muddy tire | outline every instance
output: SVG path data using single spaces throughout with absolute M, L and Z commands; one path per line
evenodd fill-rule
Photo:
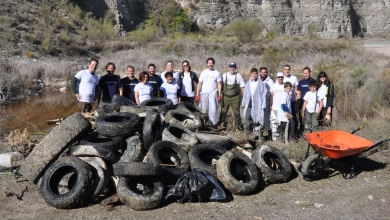
M 234 152 L 228 151 L 221 156 L 217 163 L 216 170 L 217 168 L 217 177 L 222 183 L 232 194 L 239 195 L 247 195 L 253 192 L 257 187 L 259 183 L 259 176 L 258 169 L 251 159 L 245 155 L 239 152 Z
M 252 159 L 259 169 L 260 169 L 264 179 L 266 182 L 275 183 L 279 183 L 284 182 L 288 180 L 290 176 L 292 171 L 291 167 L 292 167 L 289 161 L 285 155 L 277 149 L 266 145 L 261 145 L 261 147 L 255 150 L 252 155 Z
M 34 148 L 25 161 L 21 166 L 19 172 L 25 177 L 34 183 L 36 183 L 43 174 L 47 168 L 51 164 L 58 158 L 61 153 L 62 153 L 76 142 L 86 133 L 91 129 L 91 125 L 89 121 L 79 113 L 76 113 L 66 118 L 60 125 L 53 128 L 51 132 Z
M 105 168 L 106 167 L 107 167 L 106 163 L 101 158 L 97 157 L 78 157 L 81 159 L 85 162 L 87 162 L 92 168 L 91 170 L 93 175 L 92 182 L 91 186 L 90 187 L 94 189 L 93 195 L 93 199 L 97 198 L 106 188 L 109 182 L 109 175 Z
M 116 163 L 119 159 L 117 155 L 112 151 L 108 150 L 104 148 L 96 147 L 89 145 L 77 145 L 70 148 L 70 154 L 71 156 L 80 157 L 99 157 L 111 163 Z
M 159 181 L 152 177 L 120 177 L 119 182 L 117 188 L 117 193 L 120 201 L 129 207 L 135 210 L 148 210 L 152 209 L 157 208 L 163 199 L 163 184 Z M 141 185 L 144 189 L 140 189 Z
M 113 103 L 117 103 L 120 106 L 126 105 L 129 106 L 136 106 L 137 104 L 133 101 L 130 99 L 123 96 L 121 96 L 117 94 L 113 96 L 111 100 L 112 100 Z
M 207 113 L 202 109 L 198 107 L 198 106 L 193 103 L 186 102 L 182 102 L 178 104 L 176 109 L 178 110 L 187 111 L 192 113 L 196 115 L 200 118 L 203 125 L 205 125 L 209 119 L 209 117 Z
M 315 173 L 315 170 L 317 166 L 320 166 L 324 164 L 325 163 L 323 159 L 324 158 L 320 158 L 320 161 L 318 165 L 318 154 L 312 154 L 314 155 L 310 155 L 302 164 L 301 172 L 304 177 L 309 179 L 319 175 L 318 173 Z
M 140 114 L 144 114 L 144 118 L 146 116 L 147 112 L 151 110 L 149 107 L 143 106 L 121 106 L 120 108 L 120 112 L 126 112 L 135 114 L 139 115 Z
M 142 161 L 146 154 L 146 152 L 143 146 L 140 138 L 138 135 L 134 135 L 127 139 L 126 140 L 126 145 L 127 145 L 126 149 L 120 159 L 120 162 L 142 162 Z
M 209 144 L 197 144 L 192 147 L 188 155 L 192 171 L 193 170 L 197 168 L 208 171 L 210 173 L 215 176 L 217 175 L 215 164 L 213 165 L 212 166 L 213 160 L 218 160 L 227 150 L 221 146 Z
M 170 125 L 163 130 L 162 135 L 162 140 L 174 142 L 176 144 L 187 152 L 189 151 L 192 146 L 198 143 L 198 140 L 194 133 L 189 130 L 185 128 L 179 127 L 174 125 Z
M 122 148 L 123 144 L 123 139 L 120 137 L 107 137 L 103 136 L 98 133 L 91 133 L 82 139 L 79 143 L 81 145 L 90 145 L 96 147 L 104 148 L 113 151 L 117 151 Z
M 200 128 L 202 127 L 202 122 L 200 118 L 196 115 L 192 113 L 187 111 L 175 110 L 171 110 L 169 111 L 168 111 L 164 119 L 166 123 L 180 127 L 183 127 L 188 129 L 191 131 L 195 131 Z
M 99 116 L 100 115 L 101 115 L 109 113 L 119 112 L 120 110 L 120 105 L 117 103 L 113 103 L 114 102 L 110 103 L 101 103 L 97 110 Z
M 198 138 L 198 142 L 202 144 L 209 144 L 218 145 L 225 148 L 229 148 L 231 146 L 232 142 L 230 138 L 226 136 L 217 135 L 213 134 L 202 133 L 194 132 L 195 136 Z
M 139 162 L 119 162 L 115 164 L 113 164 L 113 172 L 115 176 L 158 176 L 162 174 L 161 166 L 160 166 L 156 164 Z
M 178 179 L 181 175 L 188 171 L 190 167 L 190 164 L 187 153 L 184 150 L 174 143 L 169 141 L 159 141 L 152 145 L 147 154 L 147 158 L 148 162 L 159 165 L 162 165 L 162 182 L 167 183 L 174 184 Z
M 161 120 L 160 114 L 159 114 L 157 110 L 152 110 L 147 113 L 147 114 L 145 118 L 143 129 L 143 145 L 146 150 L 148 150 L 154 143 L 158 141 L 158 137 L 160 136 Z
M 92 198 L 93 191 L 90 186 L 93 176 L 90 165 L 79 158 L 73 157 L 62 157 L 52 164 L 46 171 L 42 178 L 40 189 L 42 196 L 47 203 L 52 206 L 63 209 L 74 208 L 86 205 Z M 60 184 L 63 178 L 70 178 L 66 181 L 67 183 L 68 191 L 66 192 L 60 190 Z
M 113 113 L 109 113 L 101 115 L 98 116 L 96 120 L 96 132 L 104 136 L 110 137 L 121 136 L 129 136 L 133 134 L 136 130 L 136 129 L 140 122 L 140 119 L 138 115 L 130 113 L 122 112 L 117 112 Z
M 149 107 L 151 109 L 155 109 L 159 112 L 162 113 L 164 113 L 168 111 L 173 108 L 173 104 L 172 100 L 165 98 L 152 98 L 142 102 L 140 105 L 141 106 Z

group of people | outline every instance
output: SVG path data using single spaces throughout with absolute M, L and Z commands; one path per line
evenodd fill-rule
M 283 71 L 276 74 L 277 78 L 275 82 L 270 78 L 266 67 L 250 69 L 250 79 L 245 83 L 242 75 L 237 72 L 237 64 L 233 62 L 228 64 L 228 72 L 221 75 L 214 67 L 216 61 L 211 57 L 206 60 L 207 68 L 200 73 L 199 77 L 191 69 L 190 63 L 186 60 L 182 61 L 182 68 L 180 72 L 174 70 L 174 65 L 172 61 L 166 62 L 166 70 L 160 74 L 156 74 L 156 66 L 152 63 L 148 65 L 147 71 L 140 72 L 138 80 L 135 76 L 135 66 L 127 66 L 126 77 L 122 78 L 114 74 L 116 67 L 114 63 L 110 62 L 105 65 L 106 74 L 99 78 L 95 72 L 98 65 L 98 59 L 91 59 L 86 70 L 79 71 L 71 81 L 72 91 L 81 104 L 83 112 L 92 112 L 95 99 L 98 106 L 106 103 L 110 103 L 113 96 L 118 94 L 132 100 L 138 105 L 149 98 L 164 97 L 172 100 L 174 106 L 181 102 L 199 103 L 199 107 L 208 113 L 211 123 L 216 127 L 227 127 L 227 112 L 230 107 L 235 119 L 234 126 L 236 130 L 244 130 L 246 138 L 249 138 L 250 129 L 253 124 L 260 130 L 259 141 L 264 135 L 271 140 L 280 140 L 285 143 L 297 137 L 304 132 L 313 130 L 318 126 L 330 125 L 332 118 L 334 87 L 330 81 L 326 72 L 321 71 L 315 79 L 311 77 L 311 71 L 309 67 L 303 68 L 302 73 L 304 78 L 298 82 L 298 78 L 290 73 L 291 69 L 290 65 L 283 65 Z M 244 120 L 243 127 L 241 123 L 241 114 Z

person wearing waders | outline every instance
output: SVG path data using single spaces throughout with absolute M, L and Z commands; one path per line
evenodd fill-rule
M 274 81 L 269 77 L 267 68 L 265 67 L 261 67 L 259 71 L 260 71 L 260 80 L 264 83 L 267 90 L 266 99 L 266 108 L 264 114 L 264 129 L 265 129 L 267 134 L 266 135 L 267 140 L 272 140 L 271 128 L 270 123 L 270 116 L 271 112 L 270 101 L 270 92 L 271 88 L 274 83 Z
M 93 109 L 93 104 L 99 80 L 98 76 L 95 71 L 98 65 L 98 60 L 93 58 L 89 62 L 87 69 L 79 71 L 71 80 L 71 86 L 73 94 L 75 95 L 79 103 L 79 107 L 83 113 L 91 113 Z
M 282 98 L 280 102 L 280 108 L 278 111 L 278 120 L 280 121 L 279 132 L 280 141 L 283 143 L 288 143 L 291 139 L 291 130 L 290 121 L 292 120 L 291 101 L 291 97 L 290 97 L 292 85 L 290 82 L 285 82 L 284 85 L 284 93 L 282 94 Z
M 236 131 L 241 131 L 241 122 L 240 107 L 241 97 L 244 92 L 245 83 L 240 73 L 237 73 L 237 64 L 233 62 L 229 64 L 229 72 L 222 74 L 222 90 L 221 111 L 221 115 L 220 119 L 218 123 L 221 127 L 227 127 L 227 114 L 230 106 L 235 119 L 235 125 L 234 127 Z
M 199 107 L 203 109 L 209 116 L 211 122 L 216 125 L 218 121 L 218 108 L 219 104 L 218 103 L 221 99 L 221 89 L 222 89 L 220 73 L 214 69 L 215 59 L 209 57 L 206 62 L 208 68 L 202 71 L 200 75 L 195 98 L 195 102 L 199 102 Z
M 250 70 L 250 79 L 246 83 L 243 97 L 241 105 L 243 109 L 244 121 L 244 125 L 245 139 L 248 140 L 249 138 L 249 130 L 252 123 L 261 127 L 264 125 L 264 113 L 266 106 L 266 98 L 267 90 L 264 83 L 259 79 L 258 75 L 258 71 L 255 67 Z M 259 145 L 261 145 L 262 141 L 261 135 L 259 135 Z

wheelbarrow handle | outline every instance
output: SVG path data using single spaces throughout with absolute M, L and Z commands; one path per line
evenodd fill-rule
M 390 141 L 390 136 L 376 143 L 372 146 L 368 148 L 363 151 L 362 150 L 362 154 L 364 152 L 366 152 L 380 145 L 385 142 Z
M 360 130 L 364 128 L 364 125 L 360 125 L 359 127 L 351 132 L 351 134 L 353 134 Z

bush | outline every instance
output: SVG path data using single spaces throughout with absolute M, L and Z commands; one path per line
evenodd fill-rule
M 252 41 L 253 38 L 260 33 L 264 27 L 264 26 L 260 20 L 256 19 L 246 19 L 240 18 L 235 20 L 227 26 L 227 29 L 232 30 L 234 35 L 236 36 L 241 43 L 246 43 Z
M 22 132 L 18 129 L 11 131 L 7 137 L 5 137 L 5 141 L 4 146 L 10 150 L 14 152 L 19 152 L 25 155 L 26 155 L 31 151 L 33 146 L 31 142 L 30 141 L 30 134 L 27 130 L 26 127 Z

